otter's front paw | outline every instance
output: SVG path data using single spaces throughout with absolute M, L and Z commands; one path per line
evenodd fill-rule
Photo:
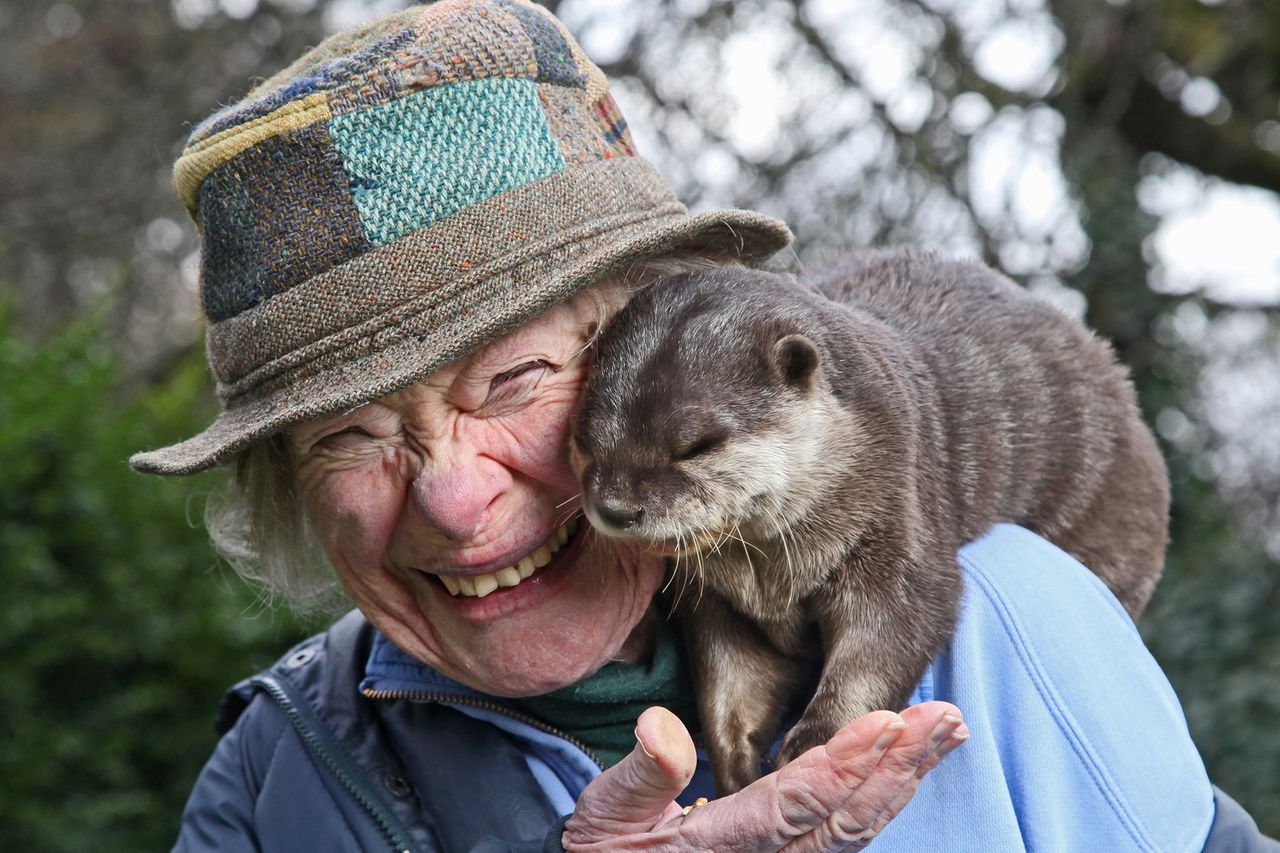
M 831 721 L 816 718 L 807 714 L 788 733 L 778 751 L 776 766 L 782 767 L 813 747 L 824 744 L 832 738 L 840 726 Z

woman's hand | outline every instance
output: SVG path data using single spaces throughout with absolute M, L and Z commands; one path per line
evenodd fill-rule
M 887 711 L 874 711 L 845 726 L 826 744 L 809 750 L 782 769 L 764 777 L 739 792 L 684 813 L 673 800 L 686 786 L 696 766 L 694 745 L 682 723 L 668 711 L 655 707 L 644 711 L 637 724 L 637 748 L 621 762 L 603 773 L 584 790 L 562 836 L 565 851 L 705 851 L 825 853 L 863 849 L 912 797 L 921 778 L 947 753 L 967 740 L 968 733 L 955 706 L 942 702 L 928 702 L 908 708 L 900 715 Z

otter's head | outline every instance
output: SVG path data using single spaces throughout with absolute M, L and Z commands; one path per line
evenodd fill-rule
M 583 506 L 593 525 L 607 535 L 645 540 L 669 554 L 705 551 L 732 534 L 758 540 L 771 537 L 807 510 L 804 499 L 815 470 L 822 467 L 822 421 L 834 407 L 826 388 L 820 348 L 804 329 L 813 327 L 798 286 L 779 276 L 738 268 L 666 277 L 635 296 L 602 333 L 574 435 L 573 459 L 583 490 Z

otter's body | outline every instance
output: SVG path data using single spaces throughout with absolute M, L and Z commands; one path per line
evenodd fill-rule
M 899 708 L 955 626 L 961 589 L 955 552 L 999 521 L 1021 523 L 1073 554 L 1096 573 L 1135 617 L 1147 602 L 1164 562 L 1169 492 L 1163 460 L 1139 414 L 1132 385 L 1109 347 L 1079 324 L 982 265 L 895 250 L 865 253 L 806 283 L 736 267 L 666 279 L 637 295 L 603 333 L 575 438 L 588 516 L 606 534 L 643 539 L 672 554 L 687 589 L 680 600 L 708 746 L 722 792 L 737 789 L 758 776 L 760 758 L 784 708 L 821 659 L 818 689 L 780 751 L 783 762 L 828 739 L 841 725 L 876 707 Z

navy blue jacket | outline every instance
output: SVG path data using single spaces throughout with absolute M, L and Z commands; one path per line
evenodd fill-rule
M 560 817 L 547 801 L 514 742 L 497 729 L 441 704 L 369 701 L 357 692 L 374 633 L 364 618 L 354 611 L 324 633 L 304 641 L 266 672 L 237 684 L 224 699 L 216 725 L 223 737 L 198 780 L 185 811 L 176 851 L 363 851 L 396 850 L 491 853 L 541 852 L 544 839 Z

